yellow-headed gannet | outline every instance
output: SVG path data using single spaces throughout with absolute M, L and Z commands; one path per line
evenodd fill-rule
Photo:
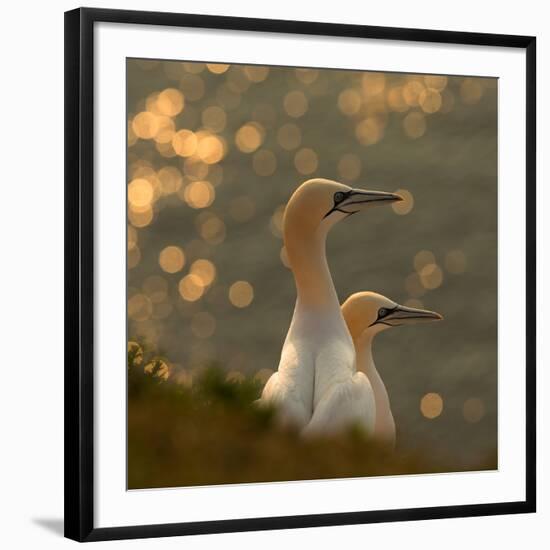
M 297 297 L 293 317 L 282 350 L 278 371 L 272 375 L 266 384 L 259 400 L 260 404 L 275 404 L 283 420 L 302 427 L 310 421 L 314 407 L 314 398 L 320 373 L 328 369 L 350 373 L 355 371 L 355 353 L 352 340 L 342 315 L 338 299 L 326 259 L 326 238 L 329 231 L 337 222 L 374 205 L 390 204 L 403 199 L 398 195 L 391 193 L 354 189 L 340 183 L 324 179 L 312 179 L 302 184 L 292 195 L 285 209 L 283 224 L 284 242 L 290 267 L 294 276 L 297 292 Z
M 386 388 L 377 370 L 373 359 L 372 344 L 374 337 L 379 333 L 391 327 L 422 322 L 440 320 L 444 317 L 435 312 L 400 305 L 381 295 L 373 292 L 359 292 L 350 296 L 342 306 L 342 312 L 354 343 L 358 373 L 352 379 L 360 379 L 366 376 L 372 388 L 372 397 L 368 397 L 369 418 L 374 416 L 375 420 L 373 434 L 375 438 L 387 444 L 393 448 L 395 444 L 395 425 Z M 329 397 L 323 413 L 329 417 L 325 422 L 326 427 L 337 425 L 342 417 L 347 418 L 345 412 L 336 408 L 346 407 L 346 403 L 336 403 Z M 319 418 L 315 419 L 319 424 L 318 428 L 322 429 L 323 419 Z M 356 419 L 360 424 L 362 419 Z M 353 386 L 353 382 L 348 385 Z

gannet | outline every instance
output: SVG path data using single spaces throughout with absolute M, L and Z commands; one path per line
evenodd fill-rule
M 393 448 L 395 444 L 396 431 L 387 390 L 377 370 L 373 359 L 372 348 L 373 339 L 379 333 L 389 328 L 402 325 L 444 319 L 439 313 L 400 305 L 381 295 L 373 292 L 360 292 L 350 296 L 342 306 L 342 313 L 354 343 L 356 354 L 356 364 L 358 372 L 352 379 L 366 377 L 372 389 L 372 396 L 368 398 L 368 416 L 375 418 L 374 428 L 372 432 L 374 438 Z M 331 395 L 327 396 L 325 408 L 322 412 L 328 419 L 317 417 L 318 429 L 323 428 L 322 424 L 326 423 L 330 426 L 337 424 L 342 416 L 346 416 L 344 411 L 336 409 L 347 405 L 340 403 L 335 403 Z
M 283 221 L 283 236 L 289 264 L 294 276 L 297 294 L 293 317 L 282 349 L 278 370 L 267 381 L 258 404 L 274 404 L 277 408 L 281 419 L 300 428 L 306 426 L 312 416 L 319 373 L 328 370 L 350 373 L 355 370 L 355 353 L 352 339 L 344 321 L 326 258 L 326 238 L 329 231 L 337 222 L 374 205 L 390 204 L 403 198 L 393 193 L 355 189 L 346 185 L 326 179 L 313 179 L 305 182 L 293 193 L 286 206 Z

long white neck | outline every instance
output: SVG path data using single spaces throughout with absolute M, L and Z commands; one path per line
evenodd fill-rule
M 356 352 L 357 369 L 365 374 L 370 381 L 374 394 L 376 410 L 375 425 L 375 429 L 374 434 L 376 438 L 388 444 L 393 448 L 395 446 L 396 432 L 395 424 L 391 409 L 389 397 L 384 383 L 375 365 L 372 350 L 373 335 L 368 335 L 366 331 L 357 337 L 354 336 L 354 344 Z
M 290 266 L 294 276 L 297 292 L 297 309 L 303 308 L 320 312 L 339 310 L 340 308 L 338 299 L 326 258 L 326 237 L 327 231 L 322 228 L 318 228 L 313 231 L 305 231 L 298 235 L 289 236 L 285 234 L 285 244 Z

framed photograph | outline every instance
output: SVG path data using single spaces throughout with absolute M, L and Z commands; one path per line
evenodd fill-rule
M 65 533 L 68 538 L 84 541 L 535 512 L 535 37 L 83 8 L 65 13 L 66 346 L 65 351 Z

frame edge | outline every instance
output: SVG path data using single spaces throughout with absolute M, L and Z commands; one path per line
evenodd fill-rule
M 64 537 L 83 542 L 93 530 L 93 171 L 93 63 L 88 62 L 93 59 L 93 23 L 89 10 L 75 9 L 64 14 L 64 119 L 65 139 L 64 143 L 65 235 L 65 349 L 64 398 L 65 402 L 64 445 L 65 474 L 64 479 Z
M 537 260 L 536 245 L 536 194 L 537 190 L 536 171 L 536 143 L 537 139 L 536 120 L 536 101 L 537 97 L 536 82 L 536 37 L 532 37 L 526 48 L 526 198 L 526 217 L 527 221 L 526 234 L 526 390 L 527 397 L 526 410 L 526 504 L 530 512 L 536 512 L 537 502 L 537 449 L 536 436 L 537 422 L 536 401 L 537 397 L 536 388 L 536 374 L 537 364 L 536 337 L 537 319 L 536 315 L 537 277 L 536 272 Z
M 79 542 L 205 534 L 404 521 L 536 512 L 536 189 L 536 37 L 448 31 L 396 28 L 229 17 L 89 8 L 79 8 L 65 13 L 65 67 L 64 71 L 65 123 L 65 463 L 65 537 Z M 526 129 L 527 237 L 527 338 L 526 379 L 528 399 L 526 414 L 526 501 L 439 507 L 229 520 L 120 527 L 94 528 L 93 495 L 94 491 L 93 456 L 93 220 L 93 22 L 148 24 L 337 36 L 512 47 L 526 49 L 526 78 L 527 94 Z

